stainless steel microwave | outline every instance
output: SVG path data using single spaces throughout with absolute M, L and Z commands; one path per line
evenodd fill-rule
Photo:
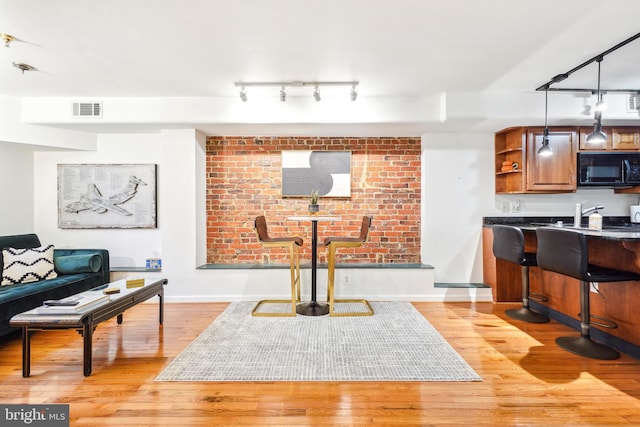
M 640 152 L 592 152 L 586 153 L 580 152 L 577 158 L 578 186 L 583 187 L 619 187 L 640 185 Z

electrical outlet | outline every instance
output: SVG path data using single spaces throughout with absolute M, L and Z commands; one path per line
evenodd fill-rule
M 350 280 L 349 276 L 345 274 L 344 276 L 344 280 L 343 280 L 345 284 L 348 284 Z
M 503 213 L 508 213 L 509 211 L 509 204 L 506 202 L 501 202 L 501 209 Z
M 510 211 L 513 212 L 520 212 L 520 203 L 519 201 L 515 201 L 510 203 Z

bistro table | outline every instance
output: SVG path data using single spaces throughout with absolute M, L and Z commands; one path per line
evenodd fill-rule
M 306 303 L 301 303 L 297 305 L 296 311 L 298 314 L 310 316 L 317 316 L 329 314 L 329 305 L 326 303 L 321 303 L 317 302 L 317 284 L 316 280 L 317 266 L 317 225 L 318 221 L 331 221 L 340 220 L 341 218 L 337 216 L 327 216 L 310 215 L 306 216 L 291 216 L 286 219 L 293 221 L 310 221 L 312 225 L 312 240 L 311 263 L 311 301 Z

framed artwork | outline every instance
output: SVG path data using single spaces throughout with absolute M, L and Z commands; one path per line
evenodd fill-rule
M 350 197 L 350 183 L 351 151 L 312 151 L 294 150 L 292 151 L 282 151 L 282 197 L 307 196 L 314 190 L 317 190 L 320 196 L 329 197 Z
M 58 227 L 63 229 L 130 228 L 156 228 L 156 173 L 157 165 L 153 164 L 58 164 Z

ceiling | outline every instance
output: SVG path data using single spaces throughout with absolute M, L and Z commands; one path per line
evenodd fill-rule
M 0 31 L 19 38 L 8 48 L 0 47 L 0 94 L 22 97 L 128 97 L 184 97 L 227 98 L 238 100 L 236 81 L 332 81 L 359 80 L 359 99 L 417 99 L 449 93 L 531 93 L 553 76 L 566 71 L 639 32 L 640 1 L 634 0 L 484 0 L 448 0 L 440 2 L 420 0 L 85 0 L 0 0 Z M 602 88 L 640 88 L 640 39 L 606 57 L 602 64 Z M 572 87 L 595 87 L 597 69 L 592 64 L 561 84 Z M 23 74 L 10 63 L 26 63 L 38 69 Z M 312 96 L 297 90 L 292 96 Z

